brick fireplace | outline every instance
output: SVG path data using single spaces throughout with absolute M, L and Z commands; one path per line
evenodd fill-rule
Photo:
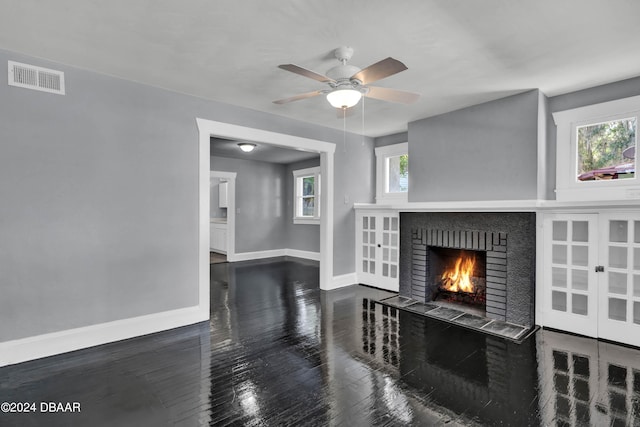
M 400 260 L 400 295 L 422 302 L 432 302 L 442 294 L 439 283 L 440 267 L 443 258 L 453 257 L 456 252 L 472 252 L 481 261 L 473 279 L 482 286 L 482 295 L 475 297 L 474 305 L 485 317 L 530 327 L 534 325 L 535 243 L 535 214 L 530 212 L 500 212 L 480 213 L 458 212 L 451 213 L 439 212 L 401 213 Z

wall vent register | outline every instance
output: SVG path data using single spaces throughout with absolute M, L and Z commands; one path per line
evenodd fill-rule
M 56 94 L 65 95 L 64 73 L 61 71 L 44 68 L 12 61 L 8 61 L 8 85 Z

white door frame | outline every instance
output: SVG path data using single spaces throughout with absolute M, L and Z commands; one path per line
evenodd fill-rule
M 210 178 L 219 178 L 226 179 L 229 184 L 228 191 L 227 223 L 227 231 L 226 248 L 225 248 L 227 259 L 230 261 L 234 261 L 235 257 L 235 215 L 232 214 L 235 212 L 235 199 L 236 179 L 237 173 L 233 172 L 214 171 L 210 171 Z
M 209 216 L 210 204 L 210 137 L 217 137 L 247 141 L 318 153 L 320 154 L 321 173 L 323 177 L 320 230 L 320 289 L 329 289 L 333 288 L 333 240 L 334 168 L 334 160 L 335 144 L 317 140 L 205 119 L 196 118 L 199 134 L 199 268 L 199 295 L 200 305 L 209 305 L 209 290 L 210 282 L 209 269 L 209 234 L 210 220 Z

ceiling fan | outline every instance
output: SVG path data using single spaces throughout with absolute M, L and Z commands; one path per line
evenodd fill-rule
M 274 101 L 275 104 L 283 104 L 309 98 L 320 95 L 326 95 L 328 101 L 333 107 L 345 110 L 357 104 L 362 96 L 387 101 L 406 104 L 416 102 L 420 95 L 415 93 L 381 87 L 369 86 L 369 84 L 398 73 L 407 69 L 403 63 L 393 58 L 389 57 L 362 69 L 346 63 L 353 56 L 353 49 L 349 47 L 340 47 L 334 50 L 334 54 L 340 64 L 327 71 L 326 76 L 293 64 L 282 64 L 277 67 L 329 85 L 328 88 L 305 93 Z

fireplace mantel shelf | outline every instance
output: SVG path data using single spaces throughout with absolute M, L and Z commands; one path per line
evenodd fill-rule
M 353 209 L 382 210 L 392 210 L 400 212 L 533 212 L 555 210 L 616 209 L 640 209 L 640 200 L 636 199 L 629 200 L 606 201 L 596 202 L 592 201 L 586 202 L 560 202 L 553 200 L 508 200 L 486 201 L 452 201 L 430 202 L 413 202 L 393 204 L 355 203 Z

